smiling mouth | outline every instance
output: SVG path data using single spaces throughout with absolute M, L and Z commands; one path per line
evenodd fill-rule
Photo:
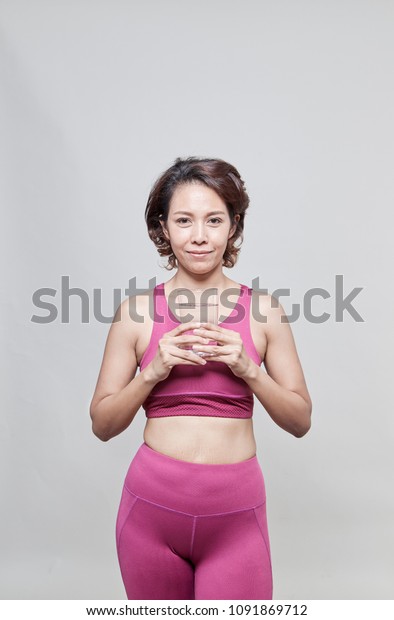
M 211 253 L 211 251 L 205 252 L 195 252 L 189 251 L 188 253 L 198 256 L 201 256 L 206 255 Z

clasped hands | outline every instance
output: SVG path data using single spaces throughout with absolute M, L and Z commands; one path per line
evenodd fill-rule
M 239 332 L 224 328 L 212 323 L 201 323 L 201 327 L 192 330 L 193 334 L 216 342 L 216 344 L 193 344 L 192 349 L 195 353 L 210 361 L 216 361 L 226 363 L 235 375 L 241 378 L 247 374 L 253 362 L 247 354 L 245 350 L 241 336 Z

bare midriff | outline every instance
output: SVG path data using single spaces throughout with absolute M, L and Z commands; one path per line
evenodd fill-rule
M 170 457 L 186 461 L 200 463 L 233 463 L 249 459 L 256 454 L 256 444 L 254 436 L 252 418 L 242 419 L 189 415 L 187 416 L 178 416 L 154 418 L 147 419 L 144 431 L 144 441 L 149 447 Z

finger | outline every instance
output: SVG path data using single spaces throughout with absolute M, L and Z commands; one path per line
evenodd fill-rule
M 217 329 L 209 329 L 198 328 L 193 330 L 193 334 L 203 337 L 207 338 L 211 341 L 215 341 L 221 344 L 231 343 L 231 334 L 226 334 L 221 331 Z
M 167 351 L 170 353 L 171 357 L 176 358 L 178 364 L 200 364 L 204 365 L 205 361 L 194 351 L 190 349 L 181 349 L 177 347 L 171 347 L 171 350 Z
M 194 344 L 191 349 L 195 352 L 210 353 L 208 354 L 214 355 L 221 354 L 219 355 L 226 354 L 227 352 L 225 348 L 226 347 L 219 347 L 215 345 L 213 345 Z
M 179 334 L 181 334 L 185 331 L 192 330 L 201 326 L 201 322 L 188 322 L 179 325 L 172 330 L 167 332 L 167 335 L 171 336 L 175 336 Z
M 175 344 L 190 344 L 197 343 L 208 344 L 210 340 L 209 338 L 190 334 L 187 335 L 174 337 L 173 341 L 177 340 Z
M 207 358 L 211 359 L 211 358 L 215 357 L 219 357 L 214 353 L 212 352 L 198 351 L 194 351 L 198 354 L 197 355 L 204 359 Z
M 207 322 L 202 322 L 199 327 L 202 329 L 212 330 L 224 332 L 229 330 L 225 330 L 218 325 L 218 324 Z

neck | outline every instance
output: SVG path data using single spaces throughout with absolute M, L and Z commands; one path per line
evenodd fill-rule
M 220 291 L 224 290 L 229 285 L 229 281 L 223 273 L 213 274 L 209 275 L 205 274 L 200 277 L 194 275 L 176 272 L 178 273 L 168 282 L 169 287 L 173 290 L 177 288 L 198 289 L 204 290 L 212 288 L 218 289 Z

